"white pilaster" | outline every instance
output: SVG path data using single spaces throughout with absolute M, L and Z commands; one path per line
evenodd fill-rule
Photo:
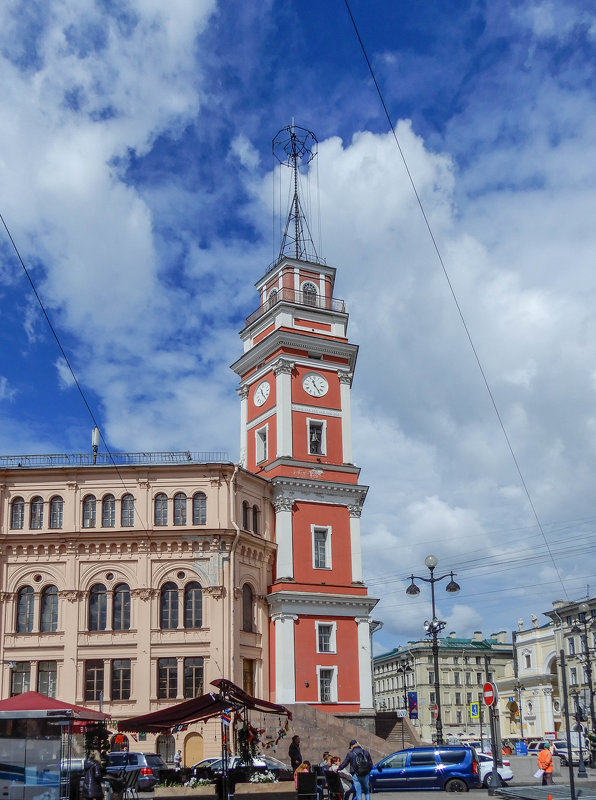
M 294 624 L 298 618 L 296 614 L 279 613 L 272 616 L 275 626 L 275 676 L 276 704 L 291 704 L 295 703 L 296 694 L 295 689 L 295 663 Z
M 287 578 L 293 579 L 293 545 L 292 522 L 292 512 L 293 500 L 289 498 L 279 498 L 273 501 L 276 515 L 275 526 L 275 531 L 277 547 L 276 568 L 276 579 Z
M 360 708 L 373 708 L 372 679 L 372 674 L 371 667 L 372 661 L 370 627 L 370 621 L 369 617 L 356 617 L 355 620 L 358 626 L 358 655 L 360 699 Z
M 350 516 L 350 533 L 351 555 L 352 581 L 361 583 L 363 582 L 362 565 L 361 544 L 360 527 L 361 505 L 349 505 L 348 508 Z
M 277 412 L 276 416 L 277 426 L 276 432 L 277 446 L 277 457 L 291 457 L 293 449 L 292 438 L 291 384 L 291 376 L 294 364 L 286 359 L 279 359 L 274 368 L 274 373 L 276 377 L 276 406 Z
M 247 419 L 248 397 L 248 387 L 244 386 L 238 390 L 241 403 L 240 446 L 240 465 L 246 469 L 247 464 Z
M 339 370 L 338 375 L 340 386 L 340 393 L 342 429 L 343 462 L 347 464 L 352 464 L 352 444 L 351 421 L 351 386 L 353 373 Z

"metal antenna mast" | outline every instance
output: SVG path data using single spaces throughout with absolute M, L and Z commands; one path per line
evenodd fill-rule
M 318 142 L 314 133 L 304 128 L 295 125 L 293 120 L 292 124 L 281 129 L 274 138 L 272 144 L 273 154 L 281 164 L 289 167 L 292 171 L 292 178 L 293 196 L 291 201 L 280 248 L 279 258 L 288 255 L 300 260 L 305 260 L 317 263 L 324 263 L 323 259 L 318 256 L 300 199 L 299 184 L 300 166 L 306 167 L 317 155 Z

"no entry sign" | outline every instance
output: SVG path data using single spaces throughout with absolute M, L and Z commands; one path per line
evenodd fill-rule
M 495 704 L 498 698 L 498 694 L 497 689 L 494 683 L 490 682 L 486 682 L 483 686 L 483 698 L 485 705 L 490 706 Z

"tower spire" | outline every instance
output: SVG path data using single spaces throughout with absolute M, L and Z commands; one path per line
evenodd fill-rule
M 286 256 L 321 264 L 325 261 L 317 254 L 308 223 L 300 198 L 300 166 L 305 167 L 317 156 L 318 140 L 313 132 L 295 125 L 293 118 L 292 123 L 278 131 L 272 143 L 273 154 L 282 165 L 289 167 L 292 171 L 292 197 L 280 247 L 279 258 Z

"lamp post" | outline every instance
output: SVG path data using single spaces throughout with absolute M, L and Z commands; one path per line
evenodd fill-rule
M 396 669 L 397 673 L 402 675 L 403 689 L 403 706 L 404 710 L 408 710 L 407 685 L 407 674 L 412 671 L 412 664 L 410 660 L 406 660 L 402 662 L 398 662 Z M 405 749 L 405 743 L 404 722 L 402 717 L 402 749 Z
M 92 431 L 92 444 L 93 460 L 93 464 L 96 464 L 99 444 L 100 438 L 100 433 L 99 429 L 96 425 Z
M 406 594 L 413 596 L 420 594 L 420 589 L 413 580 L 421 580 L 431 585 L 432 620 L 425 621 L 424 626 L 426 631 L 426 635 L 432 638 L 432 650 L 434 669 L 434 677 L 436 712 L 436 738 L 439 745 L 443 744 L 443 733 L 441 713 L 438 643 L 438 636 L 447 623 L 438 619 L 436 615 L 434 585 L 448 577 L 452 580 L 446 585 L 446 591 L 450 593 L 457 593 L 461 588 L 454 580 L 453 571 L 436 578 L 433 574 L 438 562 L 437 556 L 428 555 L 424 562 L 430 573 L 430 577 L 410 575 L 411 584 L 406 588 Z
M 524 736 L 523 729 L 523 712 L 522 697 L 522 693 L 526 687 L 518 680 L 513 684 L 518 696 L 518 709 L 520 720 L 520 737 L 523 741 Z
M 594 631 L 596 622 L 588 623 L 588 616 L 590 613 L 590 609 L 587 603 L 581 603 L 578 607 L 578 616 L 573 625 L 570 631 L 571 634 L 579 634 L 581 643 L 581 652 L 576 656 L 580 662 L 585 663 L 586 675 L 589 694 L 590 718 L 590 766 L 596 766 L 596 756 L 593 739 L 596 732 L 595 704 L 594 699 L 594 690 L 592 680 L 592 666 L 591 651 L 588 640 L 588 629 Z M 581 725 L 580 727 L 580 741 L 582 736 Z
M 579 692 L 576 690 L 570 693 L 574 700 L 575 710 L 576 728 L 578 732 L 579 744 L 579 763 L 577 776 L 580 778 L 587 778 L 587 774 L 583 757 L 582 739 L 583 735 L 582 725 L 583 717 L 579 701 Z

